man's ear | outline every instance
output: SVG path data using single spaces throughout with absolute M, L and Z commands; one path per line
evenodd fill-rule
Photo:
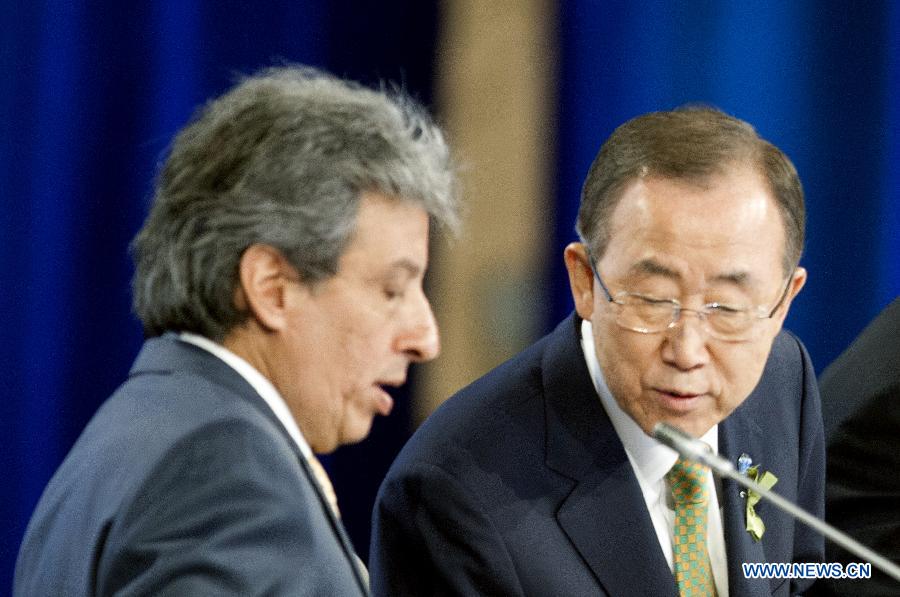
M 775 316 L 780 327 L 783 323 L 789 310 L 790 305 L 793 300 L 799 293 L 805 284 L 807 279 L 807 270 L 802 267 L 796 267 L 788 284 L 787 294 L 784 301 Z
M 287 293 L 291 284 L 295 284 L 296 273 L 281 253 L 273 247 L 262 244 L 254 244 L 247 248 L 242 255 L 239 264 L 238 279 L 239 283 L 235 296 L 236 306 L 246 308 L 251 316 L 266 330 L 282 330 L 287 324 L 287 308 L 288 302 Z
M 568 244 L 564 251 L 564 258 L 576 311 L 581 318 L 590 321 L 594 307 L 593 273 L 585 246 L 578 241 Z

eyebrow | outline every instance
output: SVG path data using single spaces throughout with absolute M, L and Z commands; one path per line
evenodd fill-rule
M 637 274 L 660 276 L 677 281 L 680 281 L 682 277 L 680 273 L 652 259 L 644 259 L 631 266 L 630 272 Z M 727 282 L 743 288 L 749 286 L 751 276 L 745 271 L 732 271 L 715 275 L 711 278 L 711 282 Z
M 403 270 L 407 272 L 410 277 L 416 277 L 422 273 L 422 267 L 418 264 L 407 258 L 401 258 L 394 262 L 389 267 L 390 270 Z
M 676 280 L 680 280 L 681 274 L 651 259 L 644 259 L 631 266 L 629 271 L 636 274 L 651 275 L 657 275 Z

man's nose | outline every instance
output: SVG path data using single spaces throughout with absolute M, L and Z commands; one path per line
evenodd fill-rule
M 419 291 L 419 295 L 409 310 L 409 316 L 397 340 L 397 350 L 405 353 L 412 362 L 424 362 L 432 360 L 439 354 L 440 346 L 438 327 L 430 304 L 423 291 Z
M 709 360 L 709 354 L 707 344 L 709 337 L 706 326 L 704 313 L 688 309 L 681 309 L 679 318 L 665 331 L 666 337 L 662 352 L 664 361 L 682 370 L 690 370 L 705 365 Z

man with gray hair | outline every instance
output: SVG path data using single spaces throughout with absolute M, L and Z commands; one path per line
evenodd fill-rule
M 152 210 L 132 246 L 135 258 L 134 307 L 148 337 L 126 381 L 98 411 L 46 488 L 29 525 L 17 560 L 15 595 L 367 595 L 366 576 L 341 525 L 334 493 L 314 453 L 327 453 L 366 437 L 375 415 L 388 415 L 393 403 L 385 388 L 405 383 L 409 363 L 434 359 L 439 349 L 437 327 L 422 284 L 427 264 L 430 225 L 456 226 L 458 186 L 443 135 L 421 109 L 406 97 L 373 91 L 305 67 L 283 67 L 262 71 L 204 107 L 177 137 L 157 181 Z
M 434 413 L 403 449 L 385 479 L 375 507 L 371 559 L 374 594 L 388 596 L 438 595 L 785 596 L 804 592 L 812 579 L 766 578 L 746 572 L 743 563 L 820 561 L 823 549 L 822 537 L 766 504 L 754 504 L 734 482 L 716 482 L 708 470 L 683 459 L 651 436 L 658 422 L 673 425 L 698 438 L 746 472 L 777 484 L 778 492 L 818 515 L 823 513 L 824 463 L 822 424 L 814 373 L 802 343 L 781 327 L 791 303 L 806 281 L 806 271 L 799 264 L 804 232 L 804 203 L 799 177 L 789 158 L 744 122 L 713 109 L 698 108 L 647 114 L 623 123 L 604 144 L 586 177 L 577 224 L 579 239 L 563 251 L 576 311 L 546 337 L 460 392 Z

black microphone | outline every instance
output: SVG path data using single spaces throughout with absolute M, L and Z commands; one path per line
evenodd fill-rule
M 885 557 L 872 550 L 836 528 L 817 518 L 793 503 L 774 492 L 760 485 L 745 475 L 738 473 L 730 462 L 716 454 L 704 443 L 678 428 L 662 422 L 654 426 L 653 437 L 677 452 L 684 458 L 707 466 L 718 476 L 728 478 L 751 490 L 861 559 L 869 563 L 900 582 L 900 567 Z

